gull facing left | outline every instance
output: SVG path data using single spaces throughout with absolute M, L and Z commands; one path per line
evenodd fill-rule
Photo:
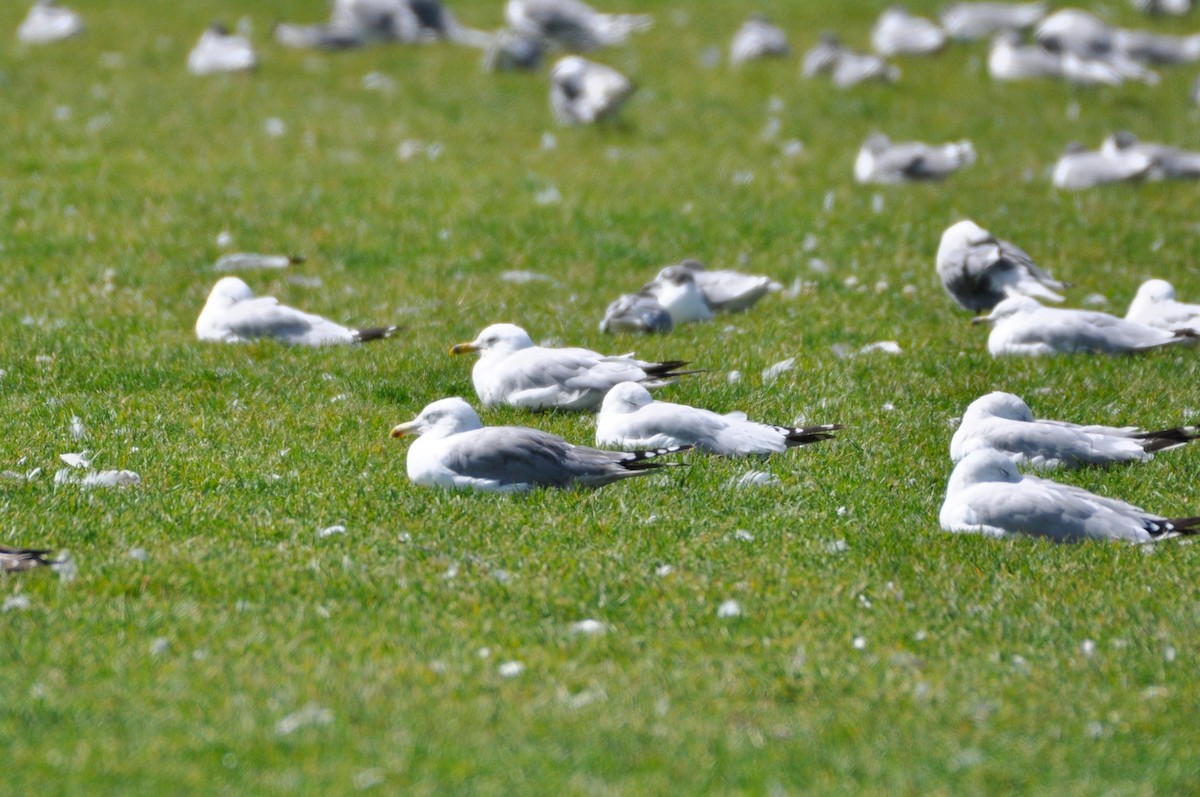
M 1025 295 L 1057 302 L 1064 300 L 1056 291 L 1066 287 L 1036 265 L 1028 254 L 1010 242 L 997 238 L 969 219 L 953 224 L 943 233 L 936 257 L 936 267 L 945 291 L 963 308 L 977 312 L 991 309 L 1009 295 Z
M 409 478 L 418 486 L 454 489 L 472 489 L 490 492 L 525 492 L 541 487 L 570 488 L 595 488 L 678 464 L 651 462 L 652 458 L 687 449 L 680 447 L 621 452 L 609 451 L 574 445 L 555 435 L 531 428 L 510 426 L 484 427 L 474 409 L 461 398 L 453 397 L 436 401 L 426 406 L 414 420 L 395 426 L 390 433 L 393 438 L 414 435 L 420 436 L 408 450 L 406 467 Z
M 643 386 L 629 382 L 616 385 L 605 397 L 597 418 L 596 445 L 632 447 L 690 446 L 697 450 L 728 457 L 766 455 L 832 438 L 833 432 L 844 427 L 838 424 L 803 427 L 778 426 L 750 421 L 741 411 L 724 415 L 696 407 L 654 400 Z
M 948 481 L 945 498 L 939 517 L 941 527 L 947 531 L 973 533 L 996 537 L 1023 535 L 1042 537 L 1058 542 L 1077 542 L 1087 540 L 1119 540 L 1135 543 L 1146 543 L 1177 536 L 1200 534 L 1200 517 L 1168 518 L 1147 512 L 1130 504 L 1046 479 L 1020 474 L 1009 456 L 993 449 L 982 449 L 965 456 L 954 469 Z
M 245 282 L 235 277 L 225 277 L 217 282 L 197 320 L 196 333 L 199 340 L 233 343 L 259 339 L 273 339 L 283 343 L 314 346 L 334 344 L 353 344 L 390 337 L 397 326 L 352 329 L 282 304 L 272 296 L 256 297 Z
M 1019 397 L 1010 393 L 996 391 L 980 397 L 968 406 L 950 443 L 951 460 L 957 463 L 973 452 L 982 449 L 995 449 L 1007 454 L 1017 465 L 1026 464 L 1038 469 L 1070 468 L 1150 461 L 1157 452 L 1184 445 L 1200 436 L 1196 427 L 1179 427 L 1148 432 L 1137 427 L 1114 427 L 1102 425 L 1081 425 L 1060 421 L 1035 419 L 1028 405 Z
M 976 317 L 972 322 L 994 325 L 988 340 L 988 350 L 994 356 L 1017 355 L 1033 356 L 1063 353 L 1129 353 L 1145 351 L 1170 345 L 1196 341 L 1196 335 L 1187 330 L 1171 332 L 1097 311 L 1044 307 L 1034 299 L 1023 296 L 1013 296 L 998 303 L 989 315 Z

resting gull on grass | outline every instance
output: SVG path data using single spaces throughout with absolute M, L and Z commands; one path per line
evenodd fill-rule
M 1101 153 L 1110 158 L 1119 159 L 1141 154 L 1151 161 L 1151 165 L 1146 174 L 1147 179 L 1156 180 L 1167 178 L 1178 179 L 1200 178 L 1200 152 L 1186 151 L 1175 147 L 1159 144 L 1142 142 L 1130 131 L 1118 131 L 1105 139 L 1101 147 Z
M 1037 44 L 1024 44 L 1020 35 L 1015 32 L 1006 32 L 998 35 L 992 40 L 987 61 L 989 75 L 995 80 L 1011 81 L 1064 76 L 1064 66 L 1061 58 L 1058 54 L 1049 52 Z
M 217 73 L 250 70 L 257 66 L 257 57 L 249 40 L 242 36 L 230 34 L 227 28 L 219 23 L 215 23 L 205 30 L 198 42 L 188 55 L 187 70 L 194 75 L 205 75 Z
M 762 14 L 752 14 L 736 33 L 731 44 L 730 61 L 736 65 L 747 61 L 772 57 L 784 57 L 789 54 L 790 49 L 786 33 L 780 28 L 774 25 Z
M 518 32 L 536 35 L 554 42 L 567 50 L 585 51 L 623 43 L 632 33 L 650 29 L 653 20 L 649 15 L 599 13 L 580 0 L 508 0 L 505 9 L 505 18 L 509 27 Z
M 1036 25 L 1046 14 L 1046 5 L 1042 2 L 959 2 L 943 9 L 940 15 L 942 27 L 950 38 L 960 41 L 980 40 L 1007 31 L 1017 31 Z
M 1025 295 L 1060 303 L 1064 298 L 1055 292 L 1066 287 L 1036 265 L 1028 254 L 1010 242 L 997 238 L 970 220 L 963 220 L 949 227 L 942 235 L 936 258 L 936 267 L 946 293 L 965 309 L 977 312 L 991 309 L 1009 295 Z
M 933 21 L 912 14 L 899 6 L 892 6 L 882 13 L 871 32 L 872 49 L 884 56 L 930 54 L 938 51 L 945 45 L 946 33 Z
M 472 379 L 477 393 L 484 407 L 507 405 L 534 410 L 552 409 L 593 410 L 599 407 L 604 396 L 614 385 L 628 381 L 640 382 L 650 389 L 674 383 L 679 376 L 695 372 L 679 370 L 688 362 L 679 360 L 652 362 L 639 360 L 630 355 L 605 355 L 584 348 L 556 348 L 536 346 L 525 330 L 513 324 L 502 323 L 485 327 L 472 342 L 455 344 L 450 350 L 451 354 L 478 352 L 479 358 L 472 371 Z
M 832 81 L 838 88 L 846 88 L 868 81 L 894 82 L 900 77 L 900 70 L 877 55 L 857 52 L 845 46 L 835 34 L 824 33 L 817 44 L 805 54 L 802 63 L 802 76 L 808 78 L 828 72 Z
M 894 143 L 883 133 L 873 133 L 863 144 L 858 154 L 854 168 L 855 179 L 860 183 L 896 184 L 911 181 L 941 179 L 959 169 L 974 163 L 976 155 L 971 142 L 967 140 L 939 145 L 930 145 L 919 142 Z
M 994 356 L 1017 355 L 1033 356 L 1063 353 L 1133 353 L 1196 340 L 1196 335 L 1188 331 L 1167 331 L 1100 312 L 1072 309 L 1048 308 L 1029 297 L 1017 296 L 1004 299 L 986 316 L 977 316 L 972 323 L 993 324 L 988 343 L 988 350 Z
M 1058 542 L 1074 542 L 1088 540 L 1120 540 L 1135 543 L 1146 543 L 1177 536 L 1200 533 L 1200 517 L 1170 519 L 1147 512 L 1124 502 L 1103 497 L 1079 488 L 1032 476 L 1022 476 L 1009 456 L 993 449 L 983 449 L 967 455 L 954 469 L 949 479 L 939 519 L 942 529 L 954 532 L 978 533 L 994 537 L 1021 535 L 1042 537 Z
M 80 15 L 76 12 L 61 6 L 51 0 L 38 0 L 31 8 L 17 30 L 18 39 L 25 44 L 45 44 L 61 41 L 81 34 L 85 28 Z
M 639 384 L 629 382 L 616 385 L 605 397 L 597 417 L 596 445 L 630 447 L 692 446 L 697 450 L 728 457 L 766 455 L 831 438 L 833 432 L 844 427 L 837 424 L 806 427 L 777 426 L 749 421 L 741 411 L 723 415 L 707 410 L 684 405 L 653 400 L 649 392 Z
M 1052 182 L 1056 187 L 1067 190 L 1080 190 L 1112 183 L 1138 181 L 1149 175 L 1155 161 L 1141 151 L 1118 152 L 1088 151 L 1079 143 L 1071 143 L 1055 165 L 1052 174 Z
M 237 277 L 224 277 L 215 284 L 196 322 L 197 337 L 201 340 L 233 343 L 259 339 L 273 339 L 283 343 L 307 345 L 352 344 L 386 338 L 396 331 L 396 326 L 353 329 L 342 326 L 320 317 L 281 304 L 273 297 L 255 297 L 246 283 Z
M 21 572 L 44 566 L 51 567 L 62 563 L 58 560 L 49 559 L 50 550 L 40 549 L 18 548 L 0 545 L 0 573 L 6 573 Z
M 642 291 L 634 294 L 624 294 L 609 305 L 599 326 L 601 331 L 614 334 L 625 332 L 648 333 L 668 333 L 674 328 L 672 317 L 653 294 Z
M 1151 279 L 1141 285 L 1125 316 L 1126 319 L 1161 329 L 1173 331 L 1186 330 L 1200 336 L 1200 305 L 1183 303 L 1176 300 L 1175 288 L 1169 282 L 1159 279 Z
M 618 71 L 607 66 L 590 61 L 579 56 L 572 55 L 560 59 L 552 68 L 550 75 L 551 84 L 550 103 L 556 118 L 562 125 L 591 124 L 614 116 L 634 90 L 633 84 Z
M 957 463 L 972 452 L 982 449 L 996 449 L 1008 455 L 1017 465 L 1026 464 L 1038 469 L 1070 468 L 1150 461 L 1157 452 L 1181 446 L 1200 437 L 1200 430 L 1192 426 L 1150 431 L 1134 427 L 1115 427 L 1100 425 L 1080 425 L 1060 421 L 1035 419 L 1028 405 L 1019 397 L 1010 393 L 996 391 L 978 398 L 968 406 L 951 441 L 950 454 L 952 461 Z
M 651 462 L 652 458 L 685 450 L 686 446 L 641 451 L 615 452 L 574 445 L 555 435 L 525 427 L 484 427 L 478 415 L 464 399 L 453 397 L 428 404 L 414 420 L 394 427 L 390 436 L 420 435 L 408 450 L 406 465 L 409 478 L 419 486 L 499 492 L 523 492 L 542 487 L 565 488 L 595 488 L 680 463 Z

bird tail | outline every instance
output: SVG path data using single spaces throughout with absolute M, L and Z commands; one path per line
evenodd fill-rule
M 41 566 L 52 566 L 61 564 L 63 560 L 50 559 L 51 550 L 39 549 L 10 548 L 5 546 L 0 546 L 0 572 L 19 572 L 32 569 Z
M 679 467 L 687 464 L 682 462 L 656 462 L 651 460 L 658 457 L 670 454 L 683 452 L 691 449 L 692 445 L 680 445 L 660 448 L 624 452 L 619 464 L 624 469 L 630 471 L 642 471 L 668 467 Z
M 387 327 L 377 327 L 358 329 L 353 331 L 355 342 L 360 343 L 389 338 L 401 327 L 397 326 L 389 326 Z
M 1200 439 L 1200 427 L 1192 426 L 1187 426 L 1133 434 L 1133 438 L 1141 441 L 1142 449 L 1148 453 L 1153 453 L 1183 445 L 1193 440 Z
M 648 377 L 657 380 L 674 379 L 680 376 L 706 372 L 705 369 L 697 369 L 681 370 L 684 366 L 688 365 L 689 361 L 670 360 L 651 364 L 642 367 Z
M 840 423 L 807 427 L 775 427 L 785 434 L 785 441 L 788 448 L 806 445 L 825 440 L 834 438 L 833 432 L 846 428 Z
M 1191 536 L 1200 535 L 1200 516 L 1151 521 L 1146 521 L 1146 529 L 1155 541 L 1181 536 Z

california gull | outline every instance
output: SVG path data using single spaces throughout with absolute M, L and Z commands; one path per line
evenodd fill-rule
M 1140 286 L 1125 316 L 1126 319 L 1162 329 L 1174 331 L 1188 330 L 1200 336 L 1200 305 L 1177 302 L 1175 289 L 1169 282 L 1159 279 L 1153 279 L 1145 282 Z
M 479 358 L 472 370 L 472 379 L 477 393 L 484 407 L 507 405 L 534 410 L 552 409 L 593 410 L 599 407 L 604 396 L 614 385 L 627 381 L 639 382 L 652 389 L 673 383 L 679 376 L 694 372 L 681 370 L 687 361 L 650 362 L 639 360 L 628 354 L 604 355 L 584 348 L 556 348 L 536 346 L 525 330 L 513 324 L 501 323 L 485 327 L 472 342 L 457 344 L 450 349 L 452 354 L 478 352 Z
M 1145 543 L 1176 536 L 1200 533 L 1200 517 L 1168 519 L 1121 501 L 1103 497 L 1079 488 L 1028 475 L 1022 476 L 1009 456 L 993 449 L 981 449 L 963 458 L 954 469 L 948 481 L 945 499 L 940 512 L 940 526 L 947 531 L 973 533 L 996 537 L 1023 535 L 1042 537 L 1058 542 L 1075 542 L 1087 540 L 1120 540 L 1135 543 Z
M 686 446 L 624 452 L 606 451 L 572 444 L 558 436 L 527 427 L 485 427 L 472 407 L 460 397 L 438 400 L 426 406 L 414 420 L 393 427 L 391 437 L 419 435 L 408 450 L 406 466 L 409 478 L 419 486 L 499 492 L 523 492 L 542 487 L 567 488 L 594 488 L 676 464 L 649 461 L 654 457 L 685 450 Z
M 1031 356 L 1082 352 L 1105 353 L 1128 353 L 1144 351 L 1170 345 L 1195 341 L 1195 335 L 1187 331 L 1171 332 L 1097 311 L 1044 307 L 1034 299 L 1023 296 L 1014 296 L 998 303 L 989 315 L 976 317 L 972 322 L 994 324 L 988 340 L 988 350 L 993 356 L 1020 355 Z
M 855 161 L 854 176 L 859 183 L 893 184 L 919 180 L 933 180 L 940 179 L 975 162 L 975 151 L 970 141 L 953 142 L 941 145 L 930 145 L 919 142 L 894 143 L 883 133 L 874 133 L 864 142 Z
M 615 115 L 634 90 L 633 84 L 618 71 L 608 66 L 590 61 L 579 56 L 571 55 L 560 59 L 551 70 L 550 104 L 557 120 L 563 125 L 582 124 L 591 124 Z
M 945 291 L 963 308 L 977 312 L 991 309 L 1007 296 L 1015 294 L 1031 296 L 1060 303 L 1064 298 L 1055 292 L 1066 287 L 1036 265 L 1028 254 L 1010 242 L 997 238 L 970 220 L 963 220 L 949 227 L 942 235 L 936 258 L 936 267 Z
M 736 412 L 724 415 L 696 407 L 654 400 L 642 385 L 628 382 L 615 386 L 605 397 L 596 421 L 596 444 L 629 447 L 694 446 L 697 450 L 728 457 L 765 455 L 831 438 L 833 432 L 844 427 L 837 424 L 802 427 L 779 426 L 749 421 L 744 413 Z
M 201 340 L 233 343 L 259 339 L 271 339 L 290 344 L 317 345 L 361 343 L 388 337 L 396 330 L 396 326 L 354 329 L 345 327 L 322 318 L 281 304 L 273 296 L 256 297 L 245 282 L 235 277 L 224 277 L 215 284 L 196 322 L 197 337 Z
M 195 75 L 205 75 L 223 72 L 245 71 L 255 68 L 258 62 L 257 57 L 249 40 L 243 36 L 231 34 L 225 26 L 218 22 L 206 29 L 195 46 L 188 55 L 187 64 L 188 71 Z
M 1115 427 L 1103 425 L 1084 425 L 1052 420 L 1035 419 L 1028 405 L 1018 395 L 997 391 L 980 397 L 968 406 L 951 441 L 950 454 L 952 461 L 957 462 L 976 450 L 991 448 L 1005 452 L 1017 465 L 1026 464 L 1038 469 L 1068 468 L 1150 461 L 1156 452 L 1184 445 L 1200 436 L 1196 427 L 1181 427 L 1149 431 L 1136 427 Z

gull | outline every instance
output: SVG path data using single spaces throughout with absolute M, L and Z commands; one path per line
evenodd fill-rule
M 714 312 L 738 312 L 748 309 L 768 293 L 782 290 L 782 285 L 766 276 L 746 274 L 730 269 L 708 270 L 700 261 L 693 259 L 686 259 L 678 265 L 691 273 L 707 304 Z
M 646 362 L 630 355 L 604 355 L 584 348 L 556 348 L 536 346 L 525 330 L 513 324 L 501 323 L 485 327 L 473 342 L 456 344 L 450 350 L 451 355 L 478 351 L 479 358 L 472 370 L 472 379 L 477 393 L 484 407 L 507 405 L 534 410 L 550 409 L 593 410 L 599 407 L 604 395 L 615 385 L 625 381 L 641 382 L 649 388 L 661 387 L 674 382 L 679 376 L 695 372 L 679 370 L 687 361 Z
M 1019 465 L 1027 464 L 1037 469 L 1071 468 L 1150 461 L 1157 452 L 1181 446 L 1200 437 L 1200 431 L 1194 426 L 1148 431 L 1135 427 L 1115 427 L 1100 425 L 1080 425 L 1060 421 L 1035 419 L 1030 409 L 1022 399 L 1010 393 L 997 391 L 979 397 L 968 406 L 950 443 L 950 457 L 955 464 L 978 449 L 994 449 L 1003 452 Z
M 609 305 L 599 326 L 601 331 L 614 334 L 624 332 L 653 333 L 669 333 L 673 328 L 673 323 L 670 313 L 662 306 L 654 295 L 646 292 L 621 295 Z
M 1133 29 L 1116 29 L 1113 33 L 1114 48 L 1124 56 L 1138 62 L 1165 65 L 1171 65 L 1194 62 L 1200 59 L 1200 34 L 1185 36 L 1174 36 Z
M 856 180 L 861 183 L 897 184 L 908 181 L 941 179 L 953 172 L 975 162 L 975 153 L 971 142 L 967 140 L 939 145 L 930 145 L 920 142 L 892 143 L 889 138 L 881 133 L 874 133 L 863 143 L 856 160 L 854 170 Z
M 570 488 L 595 488 L 681 463 L 663 463 L 648 461 L 655 457 L 686 450 L 686 446 L 624 452 L 606 451 L 572 444 L 558 436 L 531 428 L 510 426 L 484 427 L 475 410 L 460 397 L 439 400 L 427 405 L 414 420 L 393 427 L 392 438 L 414 435 L 420 436 L 408 449 L 406 467 L 409 479 L 419 486 L 452 489 L 471 489 L 490 492 L 525 492 L 541 487 Z
M 965 309 L 977 312 L 991 309 L 1009 295 L 1024 295 L 1060 302 L 1064 298 L 1055 292 L 1066 287 L 1036 265 L 1028 254 L 1010 242 L 997 238 L 970 220 L 964 220 L 952 225 L 943 233 L 936 257 L 936 267 L 946 293 Z
M 760 14 L 752 14 L 735 34 L 731 46 L 730 61 L 736 65 L 751 60 L 769 57 L 784 57 L 791 53 L 786 33 L 780 28 L 770 23 L 766 17 Z
M 215 23 L 204 31 L 198 42 L 188 55 L 187 64 L 188 71 L 195 75 L 206 75 L 221 72 L 243 71 L 253 69 L 257 64 L 257 58 L 248 39 L 237 35 L 231 35 L 226 27 L 219 23 Z
M 572 55 L 560 59 L 551 70 L 550 104 L 558 121 L 563 125 L 580 124 L 590 124 L 615 115 L 634 90 L 633 84 L 619 72 L 607 66 Z
M 78 13 L 67 8 L 58 5 L 52 0 L 38 0 L 31 8 L 17 30 L 18 40 L 28 44 L 45 44 L 64 40 L 81 34 L 84 29 L 82 19 Z
M 1035 41 L 1047 50 L 1062 55 L 1065 75 L 1069 79 L 1082 84 L 1109 83 L 1111 78 L 1101 79 L 1105 68 L 1121 79 L 1136 79 L 1154 86 L 1159 80 L 1158 75 L 1147 69 L 1118 47 L 1120 39 L 1116 31 L 1088 12 L 1077 9 L 1064 9 L 1044 18 L 1035 31 Z
M 1192 0 L 1131 0 L 1131 6 L 1145 13 L 1152 14 L 1184 15 L 1191 11 L 1192 5 Z
M 1032 476 L 1022 476 L 1011 459 L 1002 452 L 985 448 L 967 455 L 954 469 L 948 481 L 945 498 L 939 517 L 941 528 L 954 532 L 977 533 L 993 537 L 1024 535 L 1043 537 L 1056 542 L 1074 542 L 1086 540 L 1119 540 L 1135 543 L 1147 543 L 1176 536 L 1200 533 L 1200 517 L 1168 519 L 1118 500 L 1106 498 L 1079 488 Z
M 200 340 L 233 343 L 259 339 L 273 339 L 287 344 L 317 345 L 358 343 L 390 337 L 396 326 L 353 329 L 342 326 L 320 317 L 281 304 L 273 297 L 255 297 L 246 283 L 237 277 L 224 277 L 217 282 L 197 320 L 196 333 Z
M 1150 159 L 1152 165 L 1146 175 L 1148 179 L 1179 178 L 1200 178 L 1200 152 L 1190 152 L 1166 145 L 1141 142 L 1133 133 L 1126 131 L 1119 131 L 1106 138 L 1102 144 L 1101 152 L 1110 158 L 1119 159 L 1135 154 L 1143 155 Z
M 1060 159 L 1056 162 L 1052 174 L 1052 182 L 1056 187 L 1068 190 L 1080 190 L 1110 183 L 1135 181 L 1147 177 L 1155 162 L 1144 153 L 1138 151 L 1107 153 L 1099 151 L 1089 151 L 1076 142 L 1068 145 Z
M 867 81 L 895 82 L 899 78 L 900 70 L 877 55 L 857 52 L 843 45 L 836 35 L 825 32 L 817 44 L 803 58 L 802 75 L 807 78 L 828 72 L 833 83 L 840 88 L 846 88 Z
M 1047 10 L 1045 3 L 1041 2 L 1011 3 L 1001 2 L 960 2 L 947 7 L 941 12 L 940 19 L 943 29 L 950 38 L 960 41 L 980 40 L 1007 31 L 1019 31 L 1037 24 L 1045 15 Z
M 1011 81 L 1047 77 L 1063 77 L 1063 65 L 1061 56 L 1050 52 L 1036 44 L 1028 45 L 1022 44 L 1020 34 L 1012 32 L 998 34 L 993 40 L 990 49 L 987 63 L 989 74 L 993 79 Z
M 483 65 L 485 72 L 502 72 L 522 70 L 535 70 L 540 68 L 546 49 L 546 40 L 535 34 L 523 33 L 507 29 L 503 29 L 492 36 L 491 40 L 484 52 Z
M 1126 319 L 1169 331 L 1187 330 L 1200 336 L 1200 305 L 1177 302 L 1175 289 L 1169 282 L 1159 279 L 1152 279 L 1143 283 L 1139 288 L 1126 314 Z
M 552 41 L 567 50 L 586 51 L 623 43 L 632 33 L 650 29 L 653 19 L 648 15 L 599 13 L 580 0 L 508 0 L 505 9 L 505 16 L 508 26 L 518 32 L 532 34 Z
M 913 15 L 899 6 L 893 6 L 883 12 L 871 32 L 871 40 L 874 50 L 884 56 L 903 54 L 928 54 L 938 51 L 944 46 L 946 37 L 941 28 L 930 20 Z
M 731 457 L 769 454 L 831 438 L 833 432 L 844 427 L 838 424 L 804 427 L 777 426 L 749 421 L 741 411 L 724 415 L 707 410 L 684 405 L 653 400 L 648 390 L 636 383 L 628 382 L 615 386 L 605 397 L 596 421 L 596 445 L 640 448 L 645 447 L 686 446 L 717 455 Z
M 684 264 L 665 266 L 652 281 L 643 286 L 641 292 L 653 297 L 669 315 L 673 325 L 710 320 L 714 317 L 714 311 L 701 289 L 695 272 Z
M 408 43 L 426 42 L 442 40 L 475 46 L 485 46 L 490 37 L 462 26 L 451 12 L 438 0 L 334 0 L 330 28 L 336 31 L 354 31 L 360 38 Z
M 1033 356 L 1076 352 L 1117 353 L 1138 352 L 1195 340 L 1195 335 L 1185 330 L 1172 332 L 1116 317 L 1102 312 L 1044 307 L 1033 298 L 1015 295 L 998 303 L 989 315 L 976 317 L 972 323 L 993 324 L 988 343 L 988 350 L 993 356 L 1016 355 Z
M 43 549 L 18 548 L 0 545 L 0 573 L 22 572 L 43 566 L 51 567 L 62 563 L 61 560 L 54 560 L 47 558 L 52 551 Z

